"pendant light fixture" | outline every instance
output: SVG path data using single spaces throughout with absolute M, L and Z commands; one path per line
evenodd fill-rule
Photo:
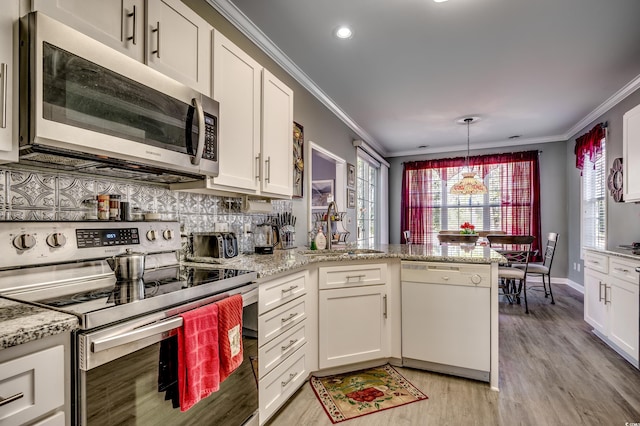
M 468 117 L 458 121 L 460 123 L 467 123 L 467 154 L 465 164 L 466 171 L 462 171 L 463 178 L 451 188 L 450 193 L 457 195 L 468 195 L 483 194 L 487 193 L 487 188 L 481 181 L 477 179 L 474 172 L 469 168 L 470 132 L 469 127 L 472 122 L 477 121 L 477 118 L 472 117 Z

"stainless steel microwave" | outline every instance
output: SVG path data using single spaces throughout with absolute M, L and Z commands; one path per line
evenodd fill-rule
M 66 165 L 87 171 L 87 163 L 98 164 L 93 168 L 125 170 L 148 174 L 176 176 L 160 179 L 166 182 L 176 182 L 218 175 L 218 102 L 99 42 L 38 12 L 32 12 L 20 20 L 20 161 L 26 160 Z

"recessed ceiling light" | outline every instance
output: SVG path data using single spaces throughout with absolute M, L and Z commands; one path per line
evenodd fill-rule
M 334 35 L 338 38 L 343 39 L 349 39 L 353 36 L 353 32 L 352 31 L 349 27 L 345 26 L 340 26 L 334 31 Z
M 434 0 L 434 2 L 438 3 L 448 1 L 446 0 Z

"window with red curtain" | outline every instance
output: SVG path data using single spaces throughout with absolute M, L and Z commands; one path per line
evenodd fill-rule
M 540 187 L 538 151 L 469 157 L 469 166 L 484 182 L 488 190 L 487 194 L 469 195 L 458 195 L 450 194 L 450 188 L 462 178 L 461 173 L 466 170 L 464 157 L 421 161 L 404 163 L 403 171 L 401 213 L 401 231 L 410 230 L 413 242 L 417 244 L 438 244 L 437 235 L 440 230 L 459 230 L 462 223 L 469 222 L 475 225 L 476 230 L 497 230 L 511 234 L 535 236 L 534 247 L 540 253 L 541 246 L 540 201 Z

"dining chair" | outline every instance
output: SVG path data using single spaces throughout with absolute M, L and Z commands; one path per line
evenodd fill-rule
M 505 296 L 511 305 L 514 299 L 520 305 L 521 295 L 524 294 L 525 309 L 525 313 L 529 313 L 528 307 L 526 279 L 530 256 L 531 256 L 531 247 L 534 237 L 529 235 L 488 234 L 486 238 L 488 239 L 490 247 L 494 249 L 504 256 L 507 261 L 506 265 L 499 265 L 498 270 L 499 287 L 502 291 L 501 295 Z M 517 263 L 522 266 L 518 268 L 510 266 Z
M 547 237 L 547 241 L 544 253 L 543 263 L 529 263 L 526 269 L 527 275 L 532 276 L 541 276 L 543 290 L 546 298 L 551 295 L 551 304 L 555 304 L 554 297 L 552 292 L 550 275 L 551 267 L 553 260 L 557 243 L 558 233 L 550 232 Z M 524 265 L 513 265 L 516 267 L 522 269 Z M 533 288 L 541 286 L 530 286 L 530 288 Z M 547 280 L 549 288 L 547 289 Z

